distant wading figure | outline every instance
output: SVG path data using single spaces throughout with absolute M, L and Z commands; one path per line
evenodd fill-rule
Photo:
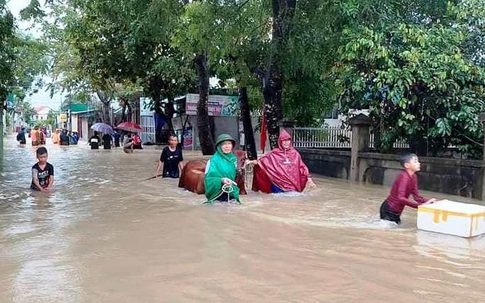
M 91 149 L 99 149 L 100 138 L 99 138 L 97 130 L 96 132 L 95 130 L 93 136 L 89 139 L 89 143 L 91 147 Z
M 130 133 L 128 133 L 123 136 L 123 141 L 122 143 L 123 147 L 123 151 L 126 153 L 133 153 L 133 138 L 132 138 Z
M 41 145 L 41 133 L 38 126 L 35 126 L 31 133 L 32 146 L 36 146 Z

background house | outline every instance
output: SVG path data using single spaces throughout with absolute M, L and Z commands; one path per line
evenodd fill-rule
M 34 125 L 42 122 L 43 121 L 47 120 L 49 112 L 52 110 L 50 107 L 44 106 L 37 106 L 35 107 L 34 108 L 34 112 L 32 115 L 31 120 Z

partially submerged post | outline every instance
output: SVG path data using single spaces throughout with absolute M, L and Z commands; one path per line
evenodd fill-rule
M 482 162 L 482 170 L 481 168 L 482 176 L 482 185 L 481 196 L 481 200 L 485 200 L 485 113 L 481 113 L 479 116 L 479 121 L 483 123 L 482 124 L 484 128 L 484 144 L 482 148 L 483 149 Z
M 368 116 L 363 114 L 360 114 L 349 119 L 349 123 L 351 126 L 352 135 L 351 146 L 351 158 L 350 181 L 359 181 L 359 170 L 360 162 L 358 154 L 360 152 L 368 150 L 369 146 L 370 136 L 369 128 L 370 130 L 371 120 Z

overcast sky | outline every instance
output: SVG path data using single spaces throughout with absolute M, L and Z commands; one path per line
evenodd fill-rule
M 39 106 L 41 105 L 48 106 L 55 110 L 59 109 L 61 103 L 62 97 L 60 94 L 54 95 L 52 99 L 50 98 L 49 93 L 44 91 L 44 89 L 40 89 L 38 93 L 26 97 L 26 101 L 30 101 L 33 107 Z M 38 34 L 33 30 L 27 30 L 30 24 L 27 22 L 21 22 L 19 19 L 19 12 L 29 4 L 31 0 L 7 0 L 7 6 L 12 13 L 17 19 L 16 23 L 18 28 L 22 31 L 26 31 L 30 33 L 35 36 Z M 51 80 L 47 77 L 46 82 L 48 82 Z

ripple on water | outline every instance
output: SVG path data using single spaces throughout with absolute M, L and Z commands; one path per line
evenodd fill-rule
M 378 218 L 379 205 L 388 193 L 389 187 L 365 186 L 339 180 L 313 176 L 318 187 L 305 193 L 263 194 L 249 191 L 248 196 L 241 196 L 242 204 L 220 203 L 201 205 L 206 197 L 177 188 L 177 180 L 149 179 L 155 169 L 161 151 L 145 150 L 128 155 L 119 150 L 108 152 L 91 151 L 85 145 L 63 149 L 49 144 L 49 160 L 56 168 L 55 192 L 46 195 L 27 192 L 30 181 L 30 168 L 35 161 L 33 149 L 21 149 L 7 141 L 4 167 L 0 169 L 0 297 L 19 302 L 81 302 L 222 301 L 361 302 L 383 302 L 395 300 L 405 302 L 450 302 L 450 298 L 459 298 L 464 302 L 479 302 L 483 299 L 482 285 L 485 278 L 485 248 L 482 237 L 471 243 L 416 231 L 416 211 L 406 208 L 401 227 Z M 201 157 L 197 152 L 187 152 L 184 157 Z

